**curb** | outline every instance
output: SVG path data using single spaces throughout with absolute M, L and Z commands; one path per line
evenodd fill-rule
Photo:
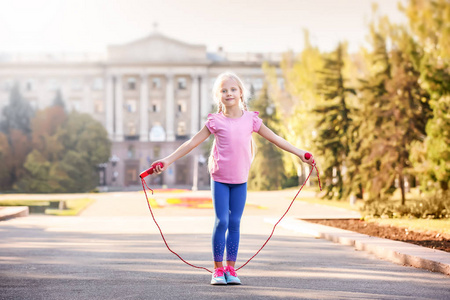
M 9 207 L 0 207 L 0 221 L 9 219 L 17 217 L 24 217 L 29 215 L 29 207 L 27 206 L 11 206 Z
M 450 276 L 450 254 L 444 251 L 432 249 L 399 241 L 395 241 L 366 235 L 350 231 L 318 224 L 311 223 L 293 218 L 287 218 L 278 224 L 283 228 L 304 234 L 327 240 L 344 245 L 352 246 L 357 250 L 369 252 L 379 258 L 385 259 L 398 264 L 411 266 L 445 274 Z M 278 220 L 268 218 L 263 221 L 273 224 Z

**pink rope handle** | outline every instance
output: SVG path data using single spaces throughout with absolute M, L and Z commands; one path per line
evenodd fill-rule
M 296 199 L 300 192 L 303 188 L 310 177 L 315 167 L 317 172 L 318 182 L 321 191 L 322 189 L 319 174 L 316 164 L 314 164 L 311 170 L 306 179 L 293 199 L 285 212 L 281 217 L 275 224 L 271 233 L 269 237 L 256 253 L 243 264 L 243 265 L 236 269 L 236 271 L 242 268 L 250 262 L 265 246 L 269 241 L 273 235 L 277 225 L 278 225 L 288 212 Z M 178 254 L 170 248 L 159 225 L 156 220 L 151 207 L 147 194 L 145 187 L 146 187 L 151 191 L 153 196 L 153 189 L 149 188 L 143 177 L 141 177 L 142 186 L 146 197 L 147 203 L 149 209 L 153 219 L 168 250 L 175 255 L 186 264 L 192 267 L 200 269 L 204 269 L 210 273 L 214 273 L 207 268 L 194 265 L 190 263 L 185 260 Z

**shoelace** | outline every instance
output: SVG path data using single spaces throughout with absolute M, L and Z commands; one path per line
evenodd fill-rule
M 231 276 L 237 277 L 237 275 L 235 271 L 234 267 L 230 266 L 227 266 L 225 270 L 225 271 L 230 273 Z
M 216 268 L 214 271 L 214 277 L 220 277 L 224 275 L 224 269 L 222 268 Z

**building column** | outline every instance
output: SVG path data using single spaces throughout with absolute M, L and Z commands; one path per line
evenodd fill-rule
M 106 95 L 105 112 L 106 122 L 105 126 L 109 136 L 110 140 L 113 140 L 114 136 L 114 129 L 113 124 L 114 116 L 113 97 L 114 87 L 113 80 L 113 76 L 111 75 L 107 75 L 105 76 L 106 88 Z
M 83 104 L 82 111 L 91 115 L 94 113 L 94 105 L 92 97 L 91 86 L 91 85 L 84 81 L 88 81 L 89 83 L 89 79 L 83 79 Z
M 140 131 L 139 135 L 140 141 L 148 141 L 149 139 L 148 120 L 148 101 L 149 103 L 148 94 L 148 74 L 144 73 L 145 74 L 141 74 L 140 97 L 140 103 L 139 107 L 140 111 L 140 121 L 139 119 L 140 127 Z
M 174 98 L 174 78 L 173 74 L 167 74 L 166 77 L 166 108 L 165 106 L 166 112 L 166 140 L 169 141 L 174 141 L 175 139 L 174 122 L 175 111 Z
M 191 103 L 190 107 L 191 113 L 191 118 L 190 133 L 191 137 L 195 135 L 199 130 L 199 78 L 197 74 L 193 74 L 192 76 L 191 74 L 191 83 L 192 81 L 191 90 Z
M 200 111 L 201 113 L 200 117 L 202 125 L 206 120 L 207 116 L 210 113 L 211 109 L 211 105 L 210 94 L 208 88 L 208 82 L 209 78 L 206 74 L 200 77 L 201 81 L 201 90 L 200 94 L 201 107 Z
M 115 141 L 123 141 L 124 136 L 123 133 L 123 127 L 124 129 L 123 120 L 123 85 L 122 81 L 123 81 L 122 75 L 117 75 L 116 80 L 115 94 L 116 98 L 115 105 L 116 122 L 115 135 Z

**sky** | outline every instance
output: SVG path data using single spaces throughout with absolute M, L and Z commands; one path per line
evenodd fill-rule
M 339 41 L 347 41 L 351 52 L 356 51 L 367 42 L 368 24 L 372 17 L 372 3 L 377 2 L 380 15 L 387 15 L 392 22 L 403 23 L 407 20 L 398 9 L 397 0 L 232 0 L 225 1 L 207 0 L 16 0 L 0 0 L 0 53 L 78 53 L 82 52 L 105 53 L 108 45 L 124 44 L 146 37 L 154 32 L 156 23 L 158 32 L 172 38 L 188 43 L 206 45 L 209 51 L 216 51 L 220 45 L 227 52 L 270 52 L 301 51 L 303 47 L 303 29 L 309 30 L 312 44 L 319 47 L 323 51 L 332 51 Z M 404 3 L 408 0 L 399 0 Z

